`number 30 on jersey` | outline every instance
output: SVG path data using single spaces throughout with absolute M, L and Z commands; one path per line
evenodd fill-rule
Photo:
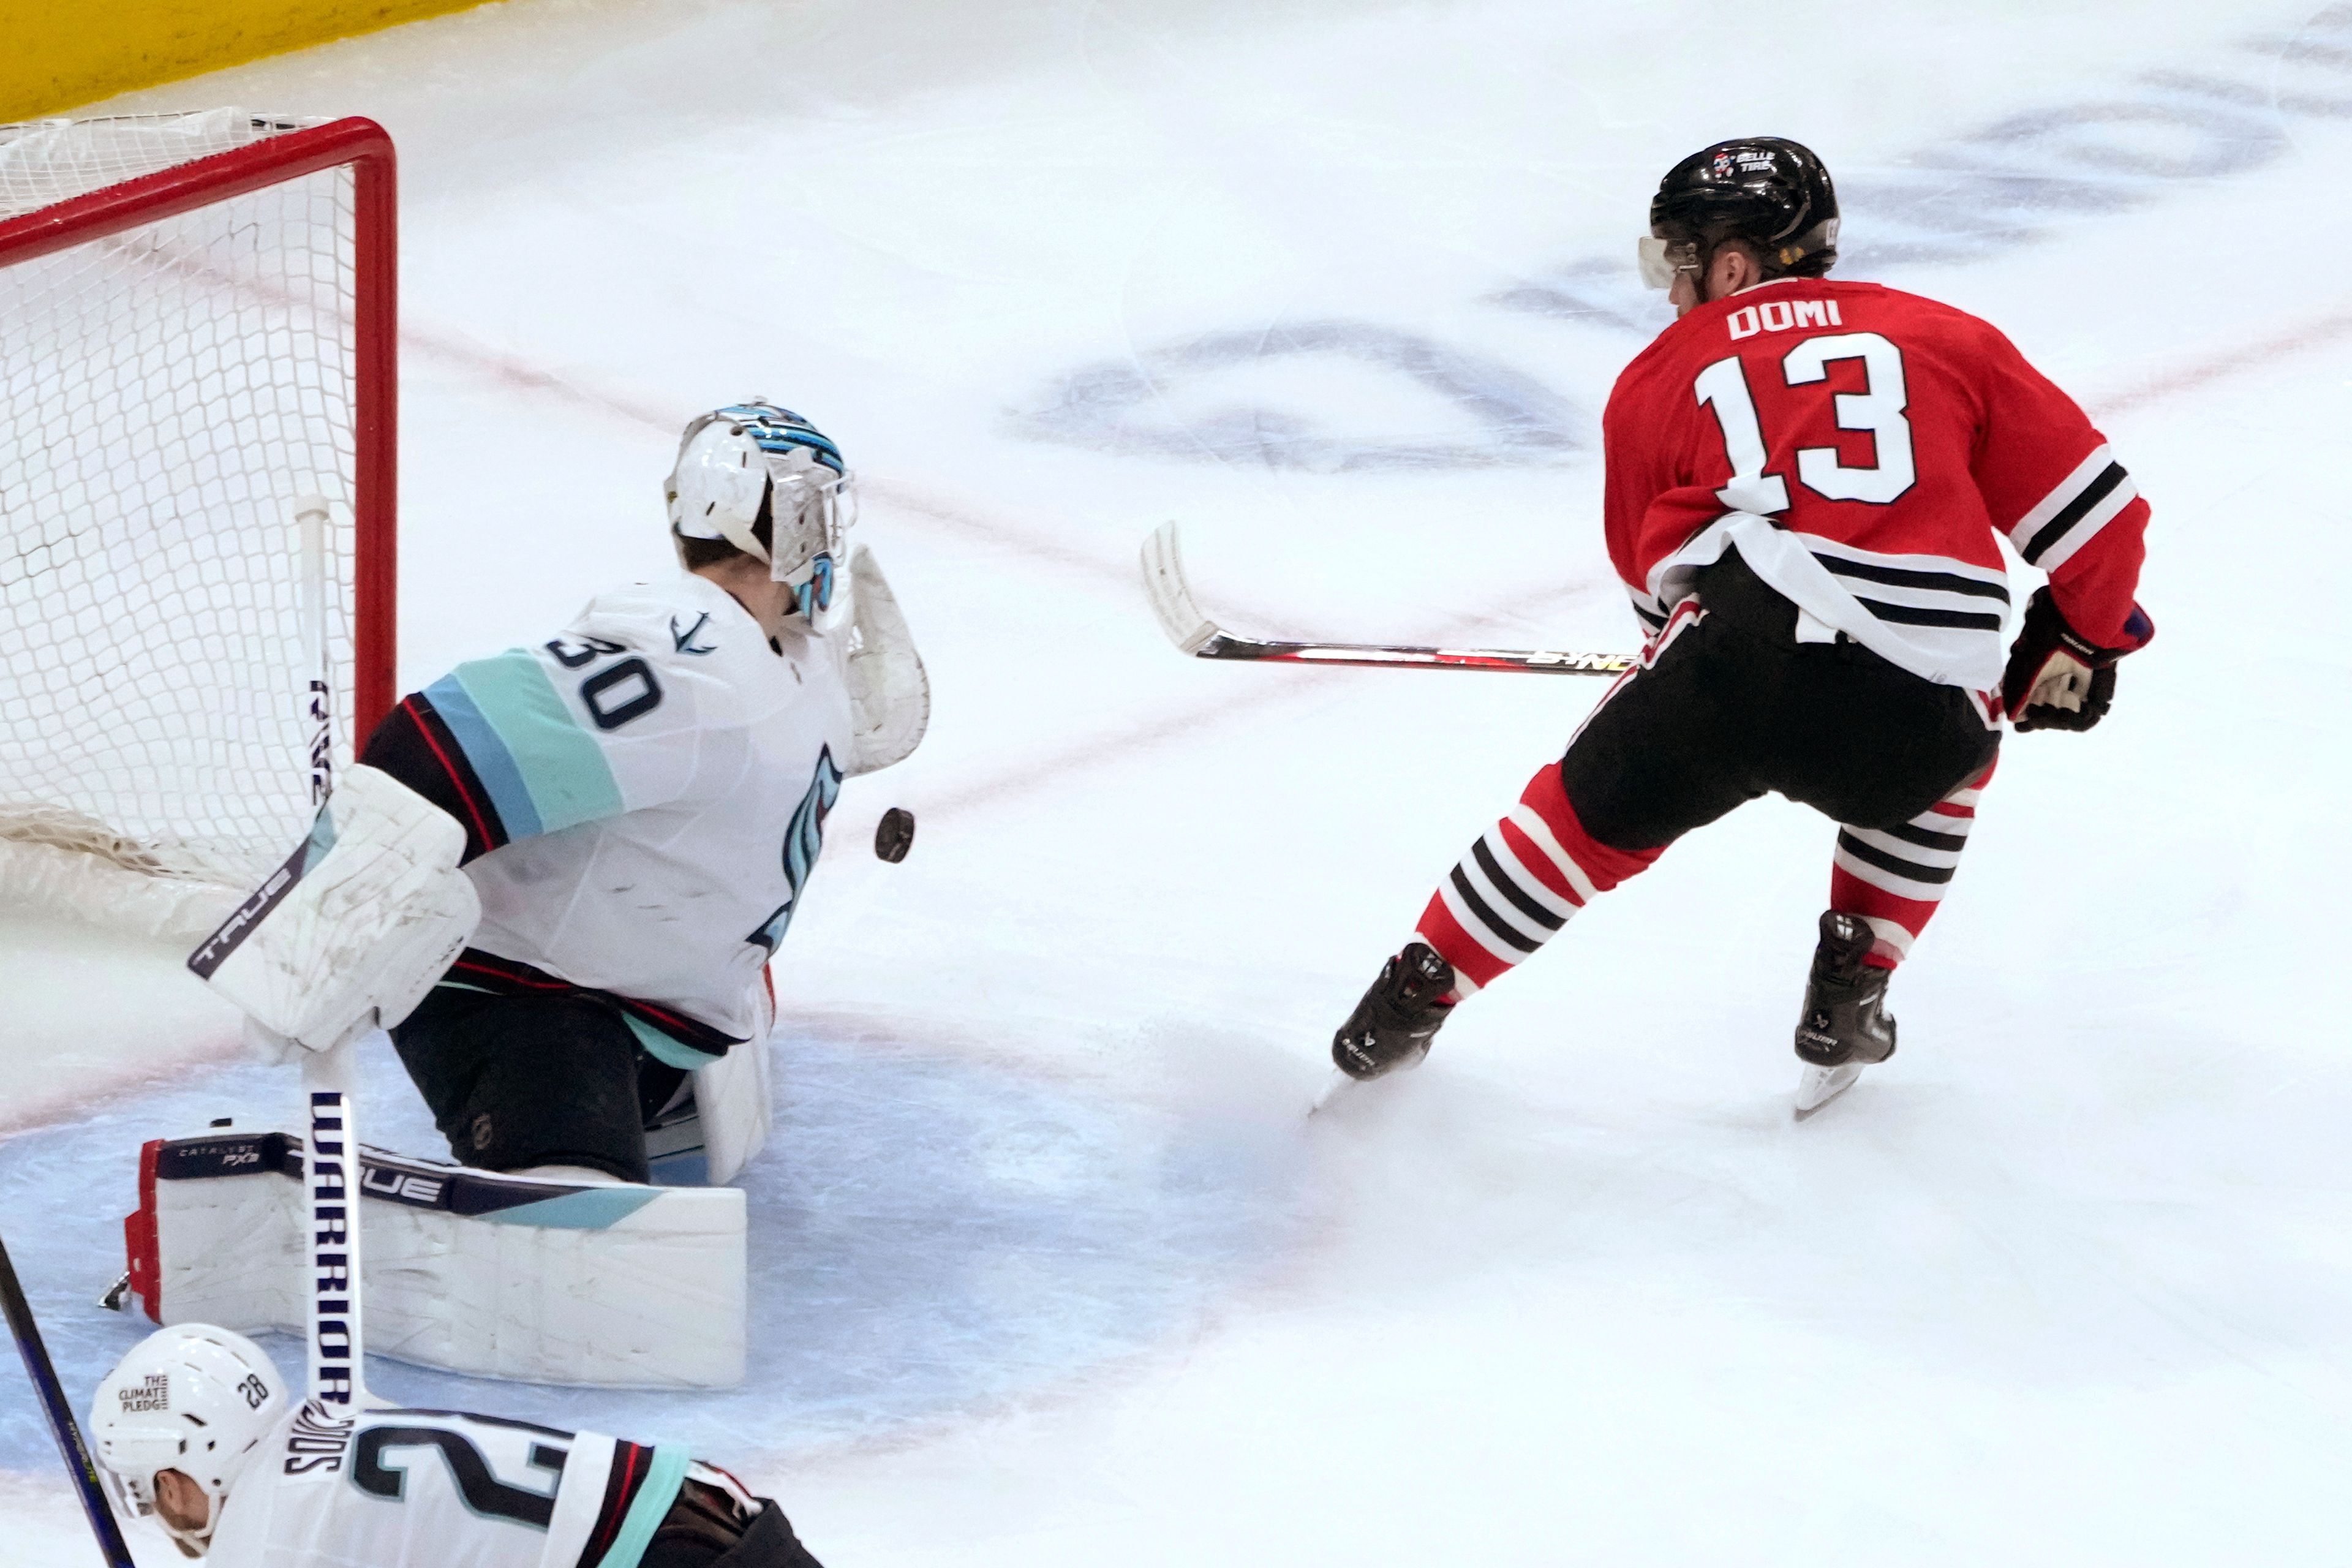
M 1874 331 L 1807 337 L 1794 345 L 1780 361 L 1783 380 L 1791 387 L 1827 381 L 1830 363 L 1855 359 L 1864 365 L 1864 390 L 1833 395 L 1834 416 L 1839 429 L 1867 433 L 1874 438 L 1875 461 L 1869 466 L 1847 467 L 1834 446 L 1796 449 L 1796 477 L 1807 489 L 1828 500 L 1887 505 L 1911 489 L 1916 477 L 1909 422 L 1904 362 L 1898 346 Z M 1791 502 L 1786 479 L 1766 471 L 1769 448 L 1740 357 L 1733 354 L 1708 365 L 1695 380 L 1696 401 L 1712 409 L 1722 433 L 1733 478 L 1716 493 L 1726 507 L 1767 515 L 1786 511 Z

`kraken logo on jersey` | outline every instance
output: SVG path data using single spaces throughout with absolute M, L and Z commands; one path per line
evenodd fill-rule
M 810 787 L 791 819 L 782 848 L 782 868 L 791 894 L 760 928 L 744 940 L 773 952 L 780 944 L 791 922 L 800 894 L 821 850 L 825 821 L 837 798 L 844 773 L 835 762 L 829 745 L 821 749 Z

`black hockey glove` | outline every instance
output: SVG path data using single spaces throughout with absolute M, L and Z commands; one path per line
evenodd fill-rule
M 2003 681 L 2003 703 L 2018 731 L 2050 729 L 2081 731 L 2092 728 L 2109 711 L 2116 682 L 2115 662 L 2132 648 L 2105 648 L 2089 642 L 2066 623 L 2046 585 L 2032 595 L 2019 638 L 2011 652 Z M 2135 630 L 2146 616 L 2135 607 Z

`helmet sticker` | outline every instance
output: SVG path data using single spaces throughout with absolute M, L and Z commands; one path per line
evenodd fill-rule
M 122 1414 L 167 1412 L 170 1407 L 170 1384 L 168 1374 L 163 1373 L 147 1373 L 137 1385 L 125 1384 L 116 1390 Z

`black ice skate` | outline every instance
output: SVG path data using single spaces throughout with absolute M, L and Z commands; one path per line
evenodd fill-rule
M 1443 999 L 1455 983 L 1452 966 L 1428 945 L 1415 941 L 1385 963 L 1378 979 L 1335 1037 L 1332 1053 L 1335 1065 L 1351 1079 L 1365 1080 L 1418 1063 L 1429 1051 L 1431 1039 L 1451 1012 L 1453 1004 Z
M 1821 916 L 1819 940 L 1811 968 L 1806 995 L 1794 1038 L 1795 1053 L 1807 1064 L 1797 1092 L 1796 1111 L 1801 1118 L 1851 1087 L 1864 1066 L 1884 1062 L 1895 1052 L 1896 1022 L 1884 1008 L 1891 971 L 1864 963 L 1874 942 L 1870 927 L 1860 917 L 1832 910 Z

